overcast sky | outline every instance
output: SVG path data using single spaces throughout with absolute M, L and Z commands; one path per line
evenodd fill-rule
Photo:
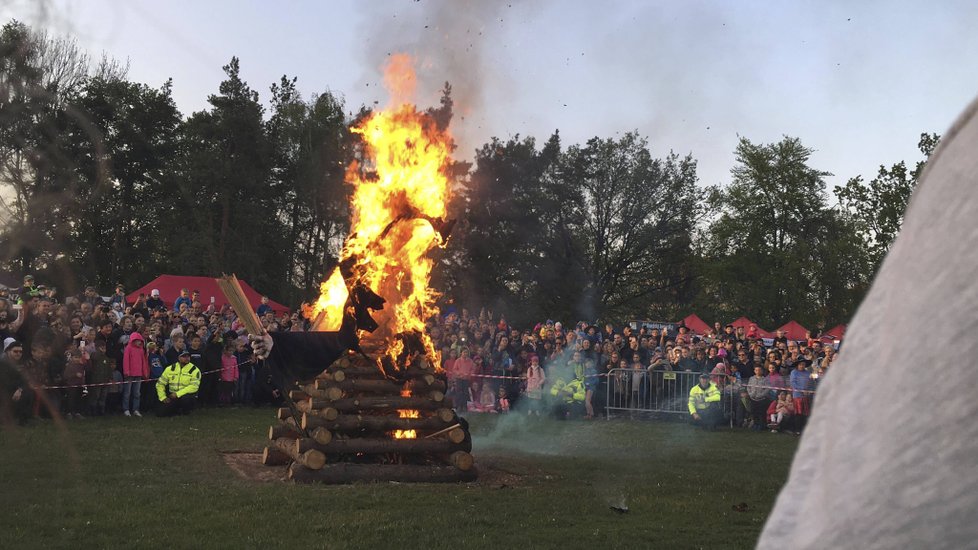
M 407 51 L 420 59 L 421 105 L 433 105 L 444 80 L 453 83 L 459 115 L 452 125 L 463 157 L 493 136 L 531 135 L 542 141 L 559 128 L 564 145 L 636 130 L 649 138 L 654 155 L 693 153 L 703 185 L 728 182 L 738 135 L 756 142 L 772 142 L 790 134 L 816 150 L 812 165 L 835 174 L 829 187 L 856 175 L 872 176 L 879 164 L 919 160 L 916 144 L 921 131 L 943 133 L 978 90 L 978 2 L 817 1 L 582 1 L 340 0 L 328 2 L 54 0 L 41 4 L 31 0 L 5 0 L 0 15 L 76 37 L 84 48 L 129 60 L 131 79 L 157 86 L 172 76 L 175 101 L 185 115 L 207 107 L 207 94 L 215 94 L 230 56 L 240 57 L 243 77 L 268 100 L 268 86 L 285 74 L 298 77 L 300 89 L 307 96 L 329 89 L 345 97 L 349 110 L 386 100 L 378 73 L 389 52 Z

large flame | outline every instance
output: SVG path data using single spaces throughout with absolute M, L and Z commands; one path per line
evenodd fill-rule
M 385 70 L 385 79 L 394 99 L 391 107 L 374 113 L 351 131 L 361 135 L 366 145 L 366 159 L 362 165 L 355 162 L 347 170 L 347 182 L 354 186 L 352 201 L 352 228 L 342 250 L 341 264 L 352 260 L 352 280 L 344 281 L 338 268 L 322 286 L 320 298 L 304 312 L 314 323 L 314 330 L 339 330 L 347 297 L 346 286 L 361 282 L 387 301 L 384 311 L 374 313 L 380 326 L 378 335 L 388 340 L 392 355 L 400 352 L 402 344 L 394 338 L 397 334 L 416 333 L 421 337 L 428 356 L 434 365 L 438 365 L 437 352 L 424 330 L 424 320 L 438 312 L 433 303 L 438 294 L 428 288 L 433 261 L 427 256 L 434 247 L 442 244 L 442 237 L 431 221 L 445 219 L 451 184 L 446 174 L 450 162 L 451 136 L 439 129 L 430 115 L 419 111 L 407 99 L 413 92 L 415 77 L 410 58 L 405 55 L 395 55 Z

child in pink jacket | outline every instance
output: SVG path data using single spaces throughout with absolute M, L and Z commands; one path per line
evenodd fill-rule
M 145 341 L 139 332 L 134 331 L 129 336 L 129 340 L 125 348 L 123 358 L 123 404 L 122 408 L 125 416 L 142 416 L 139 410 L 140 406 L 140 393 L 142 381 L 149 376 L 149 365 L 147 353 L 144 347 Z

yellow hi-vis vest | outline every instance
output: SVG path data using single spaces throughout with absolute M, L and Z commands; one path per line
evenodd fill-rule
M 185 365 L 182 365 L 178 362 L 171 365 L 164 370 L 157 382 L 156 387 L 160 402 L 165 400 L 170 393 L 175 393 L 178 398 L 182 397 L 189 394 L 195 394 L 199 389 L 201 377 L 201 372 L 193 363 L 189 362 Z
M 565 401 L 569 404 L 575 402 L 583 403 L 585 401 L 586 393 L 583 382 L 579 379 L 575 378 L 564 387 L 564 391 L 571 393 L 565 397 Z
M 717 402 L 721 401 L 721 395 L 719 390 L 715 383 L 711 382 L 708 388 L 704 390 L 699 384 L 694 385 L 689 394 L 688 409 L 691 415 L 707 408 L 708 403 Z

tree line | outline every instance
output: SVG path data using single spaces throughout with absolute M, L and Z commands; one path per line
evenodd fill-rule
M 911 168 L 899 161 L 867 182 L 858 176 L 828 192 L 826 178 L 832 174 L 809 165 L 812 151 L 794 136 L 769 145 L 740 138 L 728 186 L 701 187 L 692 155 L 654 155 L 646 138 L 636 132 L 567 145 L 556 131 L 543 142 L 527 135 L 492 139 L 477 150 L 473 161 L 450 166 L 456 191 L 450 211 L 459 222 L 447 247 L 439 250 L 433 285 L 459 307 L 490 308 L 517 323 L 547 318 L 623 321 L 632 318 L 674 319 L 691 311 L 715 320 L 745 315 L 768 327 L 793 318 L 813 328 L 846 321 L 854 311 L 898 230 L 909 196 L 939 136 L 923 133 L 919 146 L 924 159 Z M 364 156 L 361 142 L 349 128 L 371 112 L 366 105 L 350 111 L 342 96 L 329 90 L 306 98 L 297 91 L 296 78 L 284 76 L 269 87 L 269 109 L 241 75 L 237 57 L 223 67 L 226 76 L 203 110 L 184 116 L 174 104 L 171 81 L 156 87 L 129 80 L 126 66 L 110 59 L 93 59 L 71 39 L 51 37 L 12 20 L 0 33 L 0 267 L 11 272 L 33 273 L 69 292 L 90 283 L 106 289 L 119 281 L 131 289 L 162 273 L 210 276 L 232 271 L 273 297 L 294 304 L 309 298 L 332 268 L 349 227 L 347 167 Z M 443 128 L 451 124 L 453 104 L 447 82 L 438 105 L 427 110 Z

